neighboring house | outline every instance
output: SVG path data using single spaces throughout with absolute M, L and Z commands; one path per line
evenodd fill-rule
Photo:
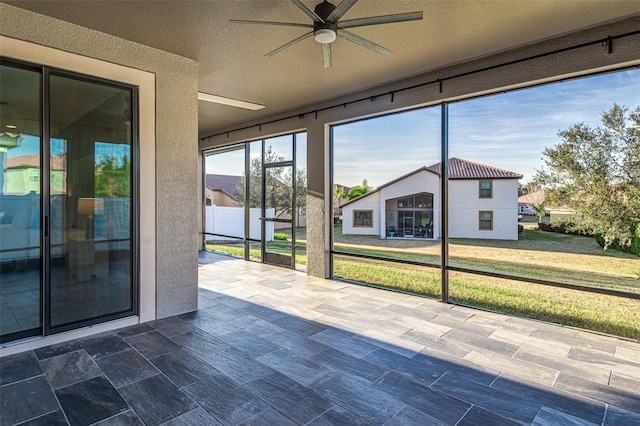
M 206 174 L 205 181 L 205 202 L 207 206 L 215 205 L 218 206 L 230 206 L 235 207 L 239 205 L 236 198 L 236 193 L 242 181 L 242 176 L 214 174 Z
M 547 198 L 549 194 L 547 190 L 541 188 L 540 190 L 518 197 L 518 214 L 523 215 L 537 215 L 533 209 L 530 206 L 534 204 L 538 204 Z M 546 222 L 555 219 L 569 216 L 573 216 L 576 212 L 572 209 L 566 206 L 545 205 L 545 214 L 541 221 Z
M 41 168 L 40 159 L 40 155 L 26 155 L 20 156 L 6 157 L 4 167 L 5 172 L 3 194 L 10 195 L 19 195 L 31 193 L 40 193 L 40 174 Z M 66 193 L 66 156 L 51 156 L 51 192 L 57 194 Z
M 441 219 L 440 209 L 441 203 L 441 162 L 427 167 L 423 167 L 385 184 L 343 205 L 343 234 L 378 235 L 382 238 L 407 237 L 436 239 L 440 238 Z M 517 202 L 518 180 L 522 178 L 521 174 L 452 157 L 449 161 L 449 237 L 456 238 L 505 239 L 516 240 L 518 235 L 517 224 Z

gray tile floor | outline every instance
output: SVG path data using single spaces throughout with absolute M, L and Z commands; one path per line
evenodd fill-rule
M 0 424 L 49 425 L 220 425 L 442 425 L 527 424 L 542 425 L 640 425 L 640 344 L 537 322 L 443 304 L 427 299 L 328 280 L 313 279 L 301 273 L 206 253 L 200 258 L 200 310 L 190 313 L 0 359 Z

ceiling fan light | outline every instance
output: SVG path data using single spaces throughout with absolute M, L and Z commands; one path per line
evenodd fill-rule
M 314 33 L 314 37 L 317 42 L 325 44 L 334 42 L 336 39 L 336 33 L 334 30 L 327 28 L 320 28 L 322 29 L 317 29 Z

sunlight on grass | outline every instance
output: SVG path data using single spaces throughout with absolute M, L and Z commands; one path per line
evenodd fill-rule
M 636 339 L 640 339 L 640 301 L 636 300 L 539 285 L 470 274 L 450 272 L 450 299 L 455 302 L 515 315 Z M 365 259 L 358 259 L 335 255 L 334 260 L 334 276 L 353 281 L 361 282 L 436 298 L 440 298 L 440 270 L 431 268 Z

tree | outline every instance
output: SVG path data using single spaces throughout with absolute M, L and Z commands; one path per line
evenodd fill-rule
M 533 181 L 530 181 L 525 184 L 519 184 L 518 187 L 518 196 L 520 196 L 534 193 L 543 189 L 541 184 L 535 180 L 531 180 Z
M 291 216 L 293 212 L 291 208 L 293 195 L 292 186 L 292 167 L 276 167 L 267 169 L 266 178 L 266 208 L 274 208 L 275 217 Z M 258 157 L 251 158 L 249 173 L 249 207 L 254 208 L 260 208 L 262 204 L 262 159 Z M 306 169 L 296 169 L 296 211 L 306 206 L 306 192 L 307 182 Z M 234 191 L 238 206 L 245 206 L 245 174 Z M 284 157 L 277 154 L 270 145 L 264 156 L 265 164 L 284 161 Z
M 122 197 L 130 197 L 131 189 L 131 169 L 129 159 L 127 155 L 123 155 L 119 161 L 114 155 L 105 155 L 96 165 L 95 182 L 94 187 L 96 196 L 101 197 L 117 196 Z
M 546 167 L 538 171 L 536 177 L 549 191 L 548 202 L 569 207 L 583 217 L 582 226 L 588 225 L 595 234 L 601 235 L 607 247 L 615 243 L 629 248 L 634 238 L 640 237 L 640 106 L 637 106 L 630 114 L 628 108 L 614 104 L 611 110 L 601 114 L 602 127 L 593 128 L 583 123 L 574 125 L 558 133 L 562 141 L 557 146 L 543 150 Z
M 528 207 L 535 212 L 538 217 L 538 223 L 541 223 L 546 211 L 546 198 L 542 197 L 539 201 L 535 201 L 531 203 L 528 204 Z
M 333 206 L 334 216 L 338 216 L 339 215 L 340 205 L 340 201 L 347 198 L 347 194 L 345 194 L 344 187 L 340 185 L 334 185 L 333 194 Z
M 368 183 L 368 179 L 364 178 L 361 185 L 357 185 L 351 188 L 347 196 L 348 199 L 350 200 L 360 196 L 368 192 L 371 188 Z

